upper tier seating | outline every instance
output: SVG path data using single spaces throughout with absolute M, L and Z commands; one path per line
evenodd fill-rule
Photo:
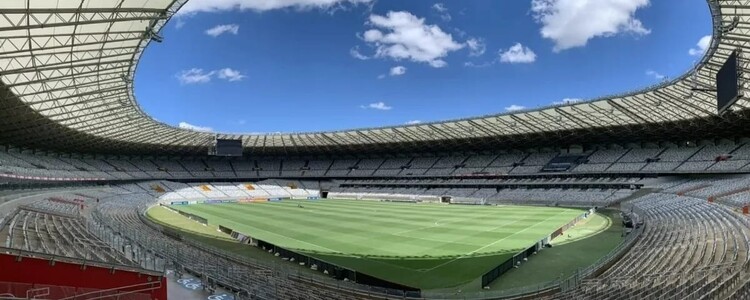
M 659 153 L 666 149 L 660 148 L 636 148 L 632 149 L 623 155 L 618 161 L 622 163 L 644 163 L 648 159 L 657 157 Z
M 589 164 L 594 164 L 613 163 L 625 155 L 629 151 L 626 149 L 602 149 L 604 150 L 599 150 L 592 153 L 587 159 Z
M 555 152 L 514 152 L 499 154 L 424 156 L 413 156 L 393 158 L 377 158 L 313 159 L 264 159 L 252 160 L 211 158 L 182 160 L 166 159 L 78 158 L 71 156 L 47 156 L 39 154 L 0 151 L 0 178 L 19 178 L 52 181 L 64 181 L 178 179 L 199 178 L 209 180 L 272 178 L 323 177 L 416 176 L 440 176 L 482 174 L 499 174 L 528 175 L 539 174 L 544 166 L 561 153 Z M 621 149 L 602 149 L 591 151 L 586 160 L 569 171 L 554 171 L 578 173 L 688 173 L 719 172 L 742 172 L 750 170 L 750 146 L 746 144 L 721 144 L 694 147 L 643 148 Z
M 339 160 L 334 160 L 332 165 L 331 165 L 330 169 L 335 170 L 342 170 L 349 169 L 353 167 L 357 164 L 358 160 L 354 159 L 337 159 Z
M 681 162 L 685 161 L 695 154 L 701 148 L 683 147 L 680 148 L 676 147 L 668 148 L 659 155 L 659 157 L 662 162 Z

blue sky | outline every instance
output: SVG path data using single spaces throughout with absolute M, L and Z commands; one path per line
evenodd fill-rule
M 321 131 L 427 122 L 498 113 L 521 108 L 531 108 L 548 105 L 568 99 L 586 99 L 638 89 L 683 74 L 700 58 L 711 34 L 711 20 L 706 2 L 702 0 L 470 0 L 414 1 L 392 0 L 191 0 L 161 33 L 165 42 L 151 44 L 141 59 L 135 78 L 136 99 L 148 114 L 165 123 L 201 130 L 244 133 Z

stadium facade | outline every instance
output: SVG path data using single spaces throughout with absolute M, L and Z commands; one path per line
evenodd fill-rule
M 713 20 L 713 38 L 703 57 L 681 77 L 642 90 L 580 102 L 509 113 L 414 125 L 321 132 L 273 134 L 215 134 L 180 129 L 156 121 L 140 109 L 133 92 L 139 58 L 151 43 L 170 42 L 159 33 L 186 0 L 70 0 L 46 1 L 6 0 L 0 2 L 0 138 L 0 186 L 4 189 L 58 187 L 61 191 L 25 192 L 0 200 L 0 238 L 7 238 L 3 253 L 20 257 L 47 255 L 91 259 L 137 274 L 159 277 L 154 271 L 168 267 L 207 278 L 210 290 L 219 285 L 252 299 L 449 298 L 453 297 L 490 299 L 529 294 L 557 299 L 660 298 L 669 295 L 682 299 L 746 298 L 750 293 L 750 222 L 746 216 L 750 163 L 750 102 L 743 96 L 723 114 L 717 114 L 716 75 L 732 53 L 739 53 L 739 94 L 747 90 L 750 37 L 750 0 L 707 1 Z M 145 210 L 159 203 L 232 198 L 318 197 L 324 193 L 335 197 L 400 201 L 443 201 L 446 196 L 461 204 L 506 204 L 621 208 L 638 226 L 610 255 L 573 277 L 514 293 L 439 294 L 408 294 L 299 274 L 280 264 L 245 259 L 185 238 L 145 218 Z M 242 139 L 244 158 L 224 158 L 206 156 L 216 139 Z M 52 250 L 46 245 L 60 240 L 97 241 L 98 250 L 87 243 Z M 57 238 L 29 233 L 32 227 L 61 233 Z M 148 290 L 161 296 L 164 290 L 149 280 Z M 94 287 L 112 290 L 112 283 Z

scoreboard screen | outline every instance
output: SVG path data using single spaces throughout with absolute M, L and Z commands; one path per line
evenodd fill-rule
M 720 115 L 724 112 L 740 98 L 740 94 L 738 78 L 738 55 L 737 51 L 733 51 L 727 59 L 723 66 L 719 70 L 716 76 L 717 98 L 717 110 Z
M 242 156 L 243 154 L 242 140 L 217 139 L 216 138 L 215 153 L 216 156 Z

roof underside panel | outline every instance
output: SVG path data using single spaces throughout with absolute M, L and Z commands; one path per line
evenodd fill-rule
M 136 67 L 143 50 L 151 41 L 162 39 L 158 35 L 161 29 L 186 0 L 2 0 L 0 4 L 0 110 L 0 144 L 58 151 L 136 154 L 204 154 L 216 135 L 181 129 L 157 122 L 141 111 L 133 96 L 133 81 Z M 709 0 L 708 7 L 714 18 L 714 39 L 704 58 L 691 70 L 676 80 L 629 94 L 610 96 L 591 101 L 513 113 L 418 125 L 326 132 L 259 135 L 217 134 L 224 138 L 242 138 L 248 153 L 268 155 L 297 154 L 328 154 L 362 152 L 481 150 L 491 147 L 514 147 L 540 144 L 569 143 L 643 136 L 642 133 L 665 134 L 680 132 L 674 128 L 684 128 L 694 135 L 708 128 L 721 128 L 731 121 L 741 132 L 750 104 L 746 98 L 741 99 L 724 118 L 716 115 L 715 93 L 702 90 L 713 90 L 715 74 L 732 51 L 741 49 L 742 89 L 747 89 L 750 31 L 750 0 L 720 1 Z

